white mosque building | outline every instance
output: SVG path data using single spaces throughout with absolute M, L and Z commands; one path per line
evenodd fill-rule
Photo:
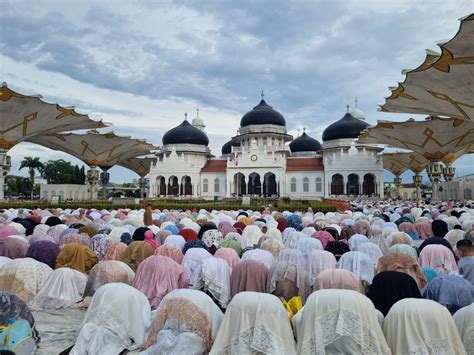
M 362 145 L 355 142 L 362 130 L 369 126 L 360 110 L 356 109 L 350 112 L 347 106 L 347 112 L 341 119 L 330 125 L 323 131 L 323 145 L 305 133 L 295 139 L 287 133 L 286 121 L 282 114 L 275 110 L 264 101 L 262 96 L 260 103 L 242 117 L 237 134 L 223 145 L 220 158 L 213 156 L 208 146 L 209 140 L 205 132 L 205 124 L 198 114 L 190 123 L 187 119 L 164 134 L 161 147 L 157 153 L 156 163 L 152 164 L 149 176 L 150 180 L 149 197 L 190 197 L 210 199 L 241 196 L 289 197 L 293 199 L 313 199 L 345 195 L 352 196 L 372 196 L 383 197 L 384 185 L 383 177 L 384 171 L 380 153 L 382 148 L 372 145 Z

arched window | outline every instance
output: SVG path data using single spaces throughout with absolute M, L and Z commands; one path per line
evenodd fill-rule
M 297 184 L 296 178 L 291 178 L 290 183 L 290 191 L 292 192 L 296 192 L 296 188 Z
M 206 193 L 208 192 L 208 180 L 207 178 L 203 180 L 203 192 Z
M 218 178 L 215 178 L 214 183 L 214 192 L 218 193 L 220 190 L 220 182 Z
M 322 180 L 319 176 L 317 179 L 316 177 L 316 192 L 321 192 L 322 190 Z
M 303 192 L 309 192 L 309 179 L 305 177 L 304 179 L 303 177 Z

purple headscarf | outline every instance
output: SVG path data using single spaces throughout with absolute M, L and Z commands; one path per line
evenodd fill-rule
M 57 255 L 58 255 L 60 251 L 60 247 L 55 243 L 50 241 L 44 240 L 42 241 L 37 241 L 31 244 L 26 254 L 26 257 L 29 257 L 46 264 L 54 269 L 55 267 Z
M 8 237 L 6 238 L 0 239 L 0 256 L 8 257 L 12 259 L 21 258 L 25 257 L 29 245 L 27 241 L 20 239 L 16 237 Z

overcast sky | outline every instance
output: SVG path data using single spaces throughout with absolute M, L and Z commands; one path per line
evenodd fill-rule
M 242 115 L 258 103 L 263 88 L 266 101 L 285 116 L 288 129 L 295 137 L 304 126 L 310 135 L 320 140 L 324 128 L 344 115 L 346 103 L 352 105 L 356 96 L 368 122 L 374 124 L 378 120 L 404 120 L 411 116 L 377 112 L 377 108 L 389 94 L 388 88 L 403 80 L 401 69 L 417 67 L 425 57 L 425 48 L 437 49 L 436 42 L 452 38 L 459 28 L 458 19 L 474 11 L 474 0 L 427 1 L 405 0 L 346 0 L 304 1 L 278 0 L 154 1 L 96 0 L 40 1 L 0 1 L 0 80 L 7 82 L 10 88 L 25 94 L 41 94 L 45 101 L 76 107 L 77 111 L 111 123 L 116 133 L 145 139 L 160 146 L 163 133 L 182 122 L 185 111 L 193 119 L 197 106 L 206 125 L 212 152 L 218 156 L 222 145 L 235 134 Z M 43 160 L 63 158 L 79 163 L 68 155 L 30 144 L 23 143 L 11 149 L 14 175 L 23 156 L 40 156 Z M 474 158 L 471 154 L 456 161 L 459 175 L 474 173 Z M 136 178 L 135 174 L 123 168 L 112 168 L 112 182 L 124 182 Z

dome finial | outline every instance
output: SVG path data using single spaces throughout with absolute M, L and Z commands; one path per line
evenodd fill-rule
M 355 105 L 355 109 L 358 109 L 358 101 L 357 96 L 355 96 L 354 105 Z
M 264 91 L 262 88 L 261 95 L 262 101 L 264 98 Z
M 305 133 L 306 129 L 306 127 L 303 127 L 303 133 Z
M 185 119 L 187 122 L 187 114 L 188 116 L 187 112 L 184 113 Z
M 350 105 L 348 104 L 346 105 L 347 113 L 349 113 Z
M 196 118 L 197 117 L 199 117 L 199 107 L 196 108 L 197 114 Z

